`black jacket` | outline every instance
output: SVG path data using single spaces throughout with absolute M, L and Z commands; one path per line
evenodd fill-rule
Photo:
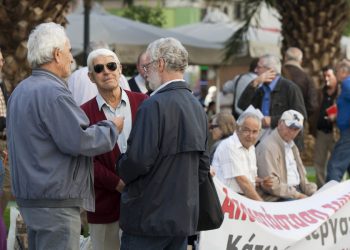
M 119 175 L 125 182 L 126 186 L 121 198 L 121 208 L 120 225 L 123 231 L 131 234 L 155 236 L 187 236 L 195 233 L 198 221 L 199 183 L 203 182 L 209 172 L 209 156 L 207 144 L 208 128 L 206 115 L 198 100 L 192 94 L 184 82 L 173 82 L 166 86 L 142 104 L 138 111 L 135 122 L 128 141 L 128 149 L 125 155 L 120 159 L 118 169 Z
M 301 91 L 298 86 L 294 83 L 286 79 L 281 76 L 276 85 L 274 89 L 271 93 L 270 111 L 271 121 L 271 128 L 273 129 L 276 127 L 281 116 L 284 111 L 291 109 L 298 111 L 303 115 L 305 120 L 307 119 L 306 109 Z M 261 109 L 264 92 L 262 88 L 254 88 L 250 83 L 242 94 L 239 100 L 238 106 L 244 110 L 251 104 L 256 108 Z

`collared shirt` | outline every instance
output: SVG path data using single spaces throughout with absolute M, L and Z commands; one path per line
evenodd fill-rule
M 173 82 L 177 82 L 180 81 L 185 82 L 185 80 L 183 79 L 175 79 L 170 81 L 169 81 L 165 83 L 164 83 L 157 88 L 157 89 L 152 92 L 150 96 L 152 96 L 160 90 L 166 86 Z
M 296 186 L 300 184 L 300 177 L 297 168 L 297 164 L 295 159 L 294 156 L 292 148 L 294 146 L 294 142 L 292 141 L 289 143 L 284 142 L 285 152 L 285 158 L 287 171 L 287 175 L 288 185 L 291 186 Z
M 6 104 L 4 95 L 2 91 L 1 90 L 0 88 L 0 117 L 6 117 Z M 2 84 L 4 84 L 3 82 Z
M 264 94 L 261 106 L 261 110 L 264 115 L 265 116 L 269 116 L 270 107 L 271 97 L 271 93 L 274 89 L 276 85 L 278 80 L 279 80 L 280 76 L 276 76 L 272 82 L 268 85 L 264 84 L 261 85 L 262 90 L 263 88 Z
M 137 85 L 141 92 L 144 93 L 144 94 L 148 92 L 148 89 L 146 87 L 146 82 L 144 78 L 139 74 L 134 77 L 136 78 L 134 78 Z
M 255 187 L 255 179 L 257 175 L 257 168 L 255 150 L 255 146 L 252 146 L 247 149 L 242 145 L 236 133 L 235 133 L 229 137 L 221 142 L 215 152 L 212 164 L 215 170 L 217 176 L 219 180 L 234 191 L 239 193 L 243 193 L 240 187 L 235 178 L 235 177 L 240 176 L 246 176 L 251 182 Z
M 100 111 L 102 109 L 108 121 L 109 120 L 110 120 L 118 115 L 122 116 L 126 119 L 124 119 L 124 124 L 122 132 L 119 135 L 118 140 L 117 142 L 121 153 L 125 153 L 127 148 L 127 140 L 129 137 L 132 125 L 132 121 L 130 104 L 129 99 L 125 91 L 121 88 L 122 92 L 121 96 L 121 100 L 116 109 L 115 109 L 108 104 L 106 102 L 103 98 L 99 93 L 97 94 L 96 99 L 98 106 L 98 107 Z

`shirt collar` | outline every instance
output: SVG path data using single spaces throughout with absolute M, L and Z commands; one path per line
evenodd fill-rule
M 97 93 L 96 98 L 96 100 L 98 105 L 98 109 L 101 111 L 103 106 L 105 105 L 111 109 L 114 109 L 108 104 L 107 103 L 100 94 L 101 93 Z M 121 100 L 119 104 L 118 103 L 118 107 L 123 103 L 125 103 L 126 105 L 127 96 L 126 92 L 121 88 L 120 87 L 121 91 Z
M 271 83 L 267 85 L 264 84 L 260 85 L 264 88 L 268 87 L 270 90 L 271 91 L 273 91 L 276 86 L 279 79 L 280 79 L 280 75 L 277 75 L 271 82 Z
M 150 96 L 152 96 L 157 93 L 157 92 L 171 83 L 174 82 L 180 81 L 185 82 L 185 80 L 183 79 L 175 79 L 164 83 L 157 88 L 157 89 L 152 92 Z

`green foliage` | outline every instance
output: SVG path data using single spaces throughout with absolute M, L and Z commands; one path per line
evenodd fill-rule
M 156 26 L 161 27 L 165 24 L 165 16 L 161 8 L 159 7 L 153 8 L 146 6 L 130 6 L 132 7 L 125 8 L 122 13 L 122 16 L 127 18 L 145 23 L 151 24 Z

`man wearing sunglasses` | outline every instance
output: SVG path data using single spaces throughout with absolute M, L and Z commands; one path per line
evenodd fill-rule
M 98 92 L 97 96 L 81 106 L 89 118 L 91 124 L 95 124 L 103 120 L 110 119 L 117 116 L 121 116 L 125 118 L 124 123 L 124 127 L 118 138 L 118 142 L 112 151 L 94 157 L 94 162 L 95 212 L 88 212 L 87 215 L 93 250 L 115 250 L 120 248 L 119 231 L 120 195 L 124 187 L 124 181 L 115 173 L 115 163 L 121 153 L 126 153 L 127 142 L 138 107 L 148 96 L 141 93 L 132 92 L 122 89 L 119 84 L 119 80 L 122 73 L 122 68 L 119 60 L 117 56 L 114 52 L 107 49 L 98 49 L 91 52 L 88 57 L 87 62 L 90 80 L 97 86 Z
M 95 211 L 94 203 L 93 170 L 92 157 L 111 150 L 117 142 L 118 136 L 123 128 L 123 118 L 119 117 L 103 121 L 91 126 L 88 118 L 79 106 L 75 103 L 64 79 L 70 75 L 73 60 L 70 43 L 63 27 L 53 22 L 38 25 L 31 33 L 28 40 L 28 53 L 27 58 L 33 69 L 31 75 L 18 84 L 8 101 L 7 126 L 7 135 L 11 172 L 12 190 L 27 228 L 29 249 L 57 249 L 74 250 L 79 249 L 80 229 L 80 208 L 90 211 Z
M 173 38 L 162 38 L 151 43 L 148 47 L 146 53 L 147 62 L 144 66 L 147 79 L 153 92 L 150 98 L 140 106 L 128 143 L 128 148 L 126 153 L 119 162 L 118 169 L 120 176 L 126 184 L 121 200 L 121 211 L 120 224 L 123 231 L 121 249 L 138 250 L 151 250 L 172 249 L 183 250 L 187 249 L 187 236 L 196 234 L 199 212 L 199 185 L 207 178 L 209 170 L 209 154 L 207 146 L 208 132 L 208 124 L 206 115 L 200 103 L 193 95 L 183 78 L 184 71 L 188 64 L 188 53 L 181 43 Z

